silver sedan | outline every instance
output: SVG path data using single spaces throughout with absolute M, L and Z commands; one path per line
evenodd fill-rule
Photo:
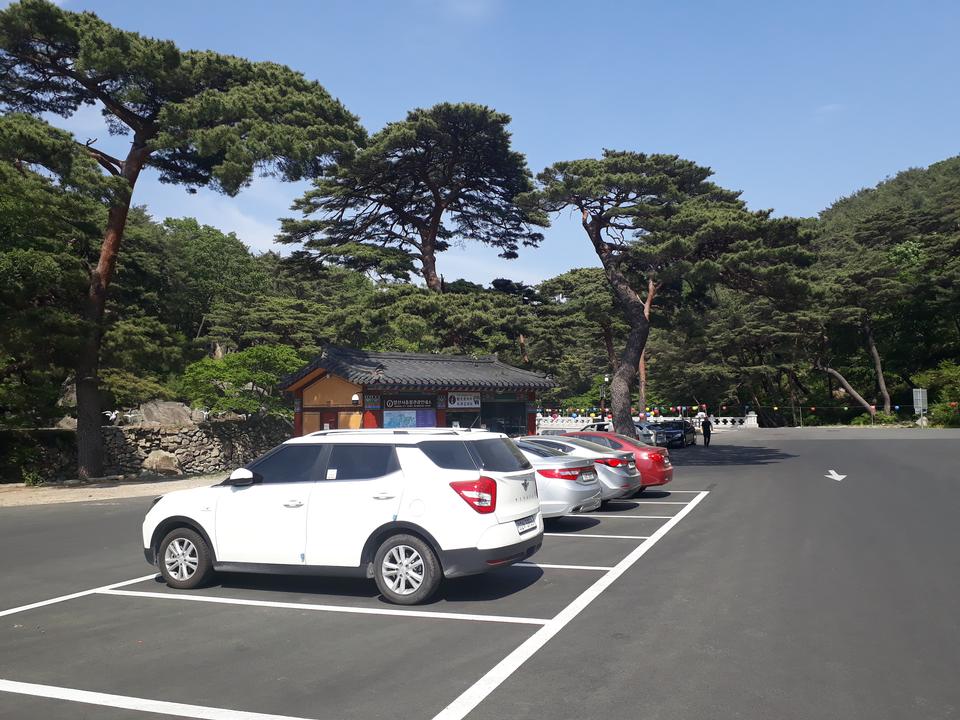
M 593 462 L 601 485 L 601 497 L 602 501 L 633 495 L 641 488 L 642 480 L 640 472 L 636 467 L 633 453 L 615 451 L 601 445 L 577 438 L 562 436 L 526 436 L 520 440 L 558 451 L 568 456 L 587 459 Z
M 516 444 L 531 463 L 534 469 L 542 516 L 546 519 L 558 517 L 569 514 L 596 510 L 601 505 L 601 485 L 592 462 L 584 458 L 572 457 L 540 445 L 519 440 Z

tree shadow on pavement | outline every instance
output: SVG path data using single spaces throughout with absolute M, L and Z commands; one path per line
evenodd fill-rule
M 737 465 L 761 465 L 777 463 L 796 456 L 773 448 L 756 446 L 712 445 L 708 447 L 697 445 L 670 454 L 670 460 L 675 467 L 720 465 L 724 466 Z

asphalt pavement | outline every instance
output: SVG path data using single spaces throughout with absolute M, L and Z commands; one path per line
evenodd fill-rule
M 798 719 L 956 718 L 960 713 L 960 555 L 960 432 L 864 428 L 716 432 L 711 446 L 674 450 L 675 482 L 663 490 L 583 517 L 553 523 L 533 565 L 446 583 L 435 601 L 408 614 L 380 600 L 372 583 L 356 580 L 230 576 L 208 589 L 174 592 L 150 577 L 139 546 L 139 525 L 148 502 L 144 499 L 0 509 L 0 718 L 158 718 L 162 717 L 271 718 L 589 718 L 675 720 L 695 718 Z M 5 615 L 1 611 L 96 588 L 98 592 Z M 846 477 L 839 482 L 824 476 L 833 469 Z

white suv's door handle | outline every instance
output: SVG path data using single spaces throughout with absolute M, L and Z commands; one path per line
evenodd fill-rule
M 298 500 L 292 500 L 283 504 L 284 507 L 289 508 L 297 508 L 302 507 L 304 503 Z
M 371 497 L 377 500 L 386 500 L 395 498 L 395 495 L 390 494 L 386 492 L 381 492 Z

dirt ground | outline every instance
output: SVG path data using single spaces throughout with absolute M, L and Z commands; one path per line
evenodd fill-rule
M 228 473 L 221 473 L 164 479 L 153 477 L 140 481 L 117 483 L 102 483 L 74 486 L 65 486 L 55 485 L 30 487 L 21 483 L 9 484 L 0 484 L 0 508 L 5 507 L 91 501 L 159 495 L 174 491 L 214 484 L 224 479 Z

